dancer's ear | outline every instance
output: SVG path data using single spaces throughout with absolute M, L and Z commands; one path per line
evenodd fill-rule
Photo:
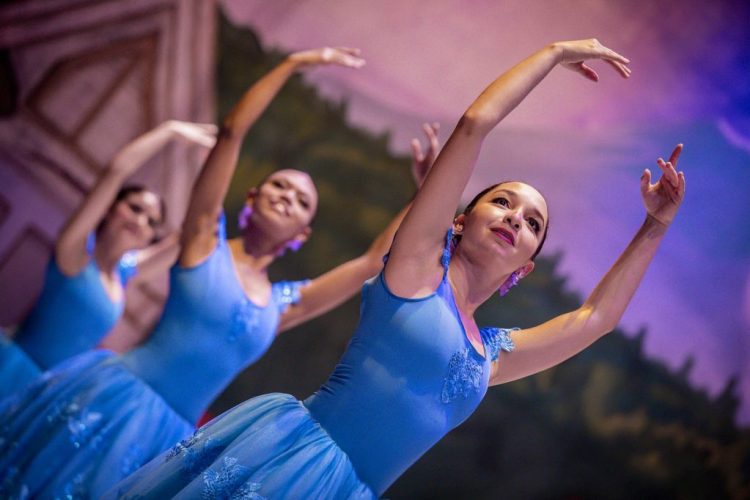
M 454 219 L 453 224 L 453 233 L 456 235 L 462 235 L 464 229 L 464 225 L 465 219 L 466 218 L 465 214 L 460 214 Z
M 531 274 L 535 268 L 535 263 L 530 260 L 515 272 L 517 273 L 519 279 L 523 278 Z

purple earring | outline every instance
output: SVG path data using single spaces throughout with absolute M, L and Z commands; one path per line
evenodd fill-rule
M 249 219 L 253 211 L 252 207 L 246 204 L 245 204 L 243 208 L 238 215 L 238 226 L 240 229 L 244 229 L 248 226 Z
M 518 273 L 514 271 L 510 276 L 506 282 L 502 284 L 498 290 L 499 296 L 503 296 L 507 295 L 511 288 L 517 285 L 520 280 L 520 277 Z
M 297 252 L 302 246 L 303 242 L 295 239 L 287 243 L 286 248 L 292 251 L 293 252 Z
M 277 257 L 281 257 L 285 254 L 287 250 L 291 250 L 292 252 L 296 252 L 302 247 L 303 242 L 295 239 L 287 242 L 282 246 L 276 254 Z

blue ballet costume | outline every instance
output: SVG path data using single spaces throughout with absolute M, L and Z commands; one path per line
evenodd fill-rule
M 73 495 L 98 498 L 101 494 L 137 468 L 191 433 L 199 415 L 236 375 L 265 352 L 274 339 L 281 313 L 299 299 L 299 288 L 306 282 L 280 282 L 273 285 L 269 304 L 261 307 L 248 299 L 236 276 L 222 221 L 219 231 L 217 247 L 205 261 L 191 269 L 174 265 L 170 273 L 170 293 L 161 319 L 147 342 L 126 354 L 118 356 L 102 351 L 92 351 L 75 357 L 47 372 L 26 390 L 12 398 L 0 410 L 0 498 L 8 495 L 50 497 Z
M 486 392 L 492 363 L 496 361 L 501 350 L 510 351 L 514 348 L 507 329 L 481 328 L 484 353 L 477 352 L 466 336 L 447 276 L 450 255 L 447 244 L 442 261 L 445 273 L 435 293 L 420 299 L 400 298 L 389 291 L 382 272 L 363 286 L 360 323 L 346 351 L 327 383 L 303 403 L 284 393 L 258 396 L 224 413 L 118 484 L 105 497 L 139 498 L 374 498 L 383 493 L 411 464 L 474 411 Z
M 71 277 L 67 276 L 60 271 L 53 256 L 47 265 L 42 292 L 31 312 L 20 326 L 12 341 L 0 334 L 0 400 L 30 383 L 42 372 L 71 357 L 94 348 L 113 327 L 123 312 L 124 300 L 113 302 L 107 293 L 101 280 L 100 271 L 93 257 L 93 238 L 89 238 L 87 246 L 90 261 L 79 273 Z M 118 270 L 123 288 L 136 271 L 136 258 L 134 253 L 127 252 L 118 264 Z

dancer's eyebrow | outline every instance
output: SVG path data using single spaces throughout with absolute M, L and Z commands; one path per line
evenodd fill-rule
M 532 204 L 529 211 L 534 215 L 540 219 L 544 228 L 546 224 L 546 221 L 541 212 L 536 206 Z M 497 194 L 501 192 L 508 194 L 512 198 L 514 202 L 519 198 L 516 192 L 505 188 L 501 188 L 492 194 Z

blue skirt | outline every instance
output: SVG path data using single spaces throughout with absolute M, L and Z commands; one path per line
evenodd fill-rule
M 171 498 L 237 498 L 250 499 L 273 498 L 363 498 L 367 499 L 378 498 L 371 489 L 359 480 L 347 455 L 336 444 L 324 429 L 313 419 L 304 405 L 288 394 L 268 394 L 247 401 L 228 411 L 202 427 L 189 438 L 177 444 L 166 453 L 152 461 L 123 481 L 107 494 L 106 498 L 154 499 Z
M 0 402 L 11 395 L 27 386 L 37 378 L 41 373 L 40 369 L 24 350 L 19 347 L 16 343 L 9 339 L 0 330 Z
M 139 467 L 193 431 L 193 426 L 183 419 L 146 384 L 119 363 L 119 358 L 107 351 L 91 351 L 69 359 L 37 378 L 33 384 L 4 401 L 0 409 L 0 497 L 60 497 L 65 498 L 98 497 Z

